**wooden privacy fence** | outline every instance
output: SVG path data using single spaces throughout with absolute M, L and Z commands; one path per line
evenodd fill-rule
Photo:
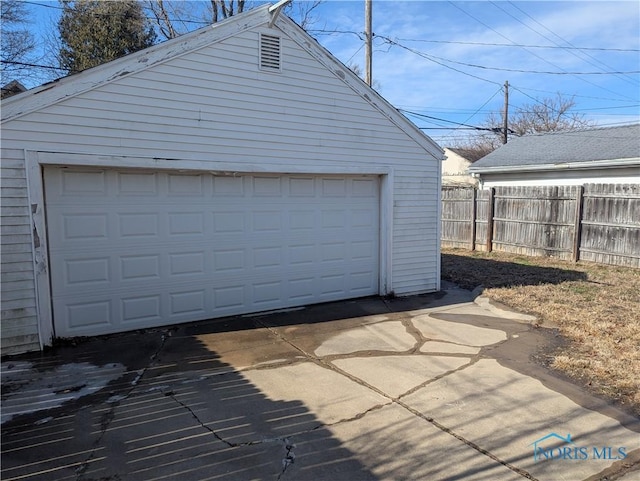
M 576 261 L 580 259 L 607 264 L 640 267 L 640 184 L 588 184 L 584 186 L 532 186 L 498 187 L 484 190 L 462 187 L 442 188 L 442 231 L 441 242 L 443 247 L 456 247 L 485 251 L 502 251 L 537 256 L 550 256 Z

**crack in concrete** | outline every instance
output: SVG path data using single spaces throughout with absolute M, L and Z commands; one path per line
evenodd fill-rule
M 239 446 L 251 444 L 252 443 L 235 443 L 228 440 L 223 437 L 219 434 L 213 429 L 206 425 L 199 417 L 192 408 L 182 401 L 176 397 L 174 391 L 170 390 L 166 391 L 160 390 L 164 396 L 170 397 L 171 399 L 183 408 L 188 411 L 200 426 L 210 433 L 219 441 L 230 447 L 234 448 Z
M 336 426 L 340 424 L 351 422 L 364 418 L 368 414 L 372 412 L 376 411 L 394 403 L 391 399 L 389 402 L 385 403 L 378 404 L 367 409 L 349 418 L 345 418 L 332 423 L 324 424 L 324 423 L 316 427 L 308 432 L 318 429 L 322 427 L 329 427 Z
M 295 454 L 293 450 L 296 446 L 290 442 L 288 438 L 284 438 L 285 448 L 286 451 L 285 456 L 282 461 L 282 470 L 277 479 L 279 481 L 281 480 L 287 469 L 287 468 L 295 462 Z
M 367 388 L 397 404 L 414 415 L 428 422 L 445 433 L 455 438 L 471 448 L 495 461 L 521 476 L 532 481 L 540 481 L 526 471 L 508 462 L 501 459 L 489 451 L 484 449 L 475 443 L 456 433 L 442 424 L 405 404 L 400 398 L 409 394 L 406 393 L 396 398 L 355 376 L 332 364 L 323 358 L 320 358 L 306 351 L 281 334 L 274 328 L 256 320 L 256 322 L 292 347 L 300 352 L 312 362 L 322 367 L 326 368 L 344 376 L 356 383 Z M 455 370 L 450 371 L 440 376 L 439 380 L 453 373 L 469 367 L 477 362 L 482 358 L 484 346 L 479 353 L 471 358 L 471 362 Z M 508 338 L 496 344 L 501 344 L 508 341 L 512 336 L 507 335 Z M 359 419 L 367 414 L 366 410 L 360 417 L 356 416 L 355 418 Z M 403 354 L 394 351 L 394 355 Z M 413 325 L 410 319 L 407 321 Z M 416 331 L 418 330 L 413 326 Z
M 192 408 L 185 403 L 178 399 L 173 391 L 164 391 L 160 390 L 164 395 L 169 397 L 175 402 L 190 413 L 191 415 L 200 426 L 215 437 L 219 441 L 231 448 L 238 448 L 263 444 L 274 443 L 282 443 L 284 446 L 285 454 L 281 461 L 282 465 L 282 469 L 277 478 L 280 481 L 290 465 L 295 462 L 295 457 L 294 448 L 297 446 L 289 440 L 291 436 L 270 438 L 236 443 L 225 438 L 203 422 Z M 311 432 L 323 426 L 321 423 L 317 426 L 307 430 L 296 433 L 296 435 Z
M 81 481 L 84 474 L 93 460 L 109 426 L 115 418 L 115 412 L 121 401 L 126 400 L 136 388 L 146 372 L 154 365 L 156 359 L 160 352 L 164 347 L 167 339 L 169 336 L 165 333 L 169 331 L 164 331 L 161 337 L 161 343 L 154 353 L 150 356 L 148 365 L 137 371 L 137 375 L 131 383 L 131 387 L 122 395 L 118 397 L 116 401 L 110 403 L 110 409 L 101 416 L 100 425 L 100 434 L 97 439 L 93 444 L 91 451 L 85 460 L 80 462 L 76 470 L 76 481 Z
M 327 362 L 332 362 L 338 360 L 346 360 L 356 358 L 379 357 L 388 357 L 414 355 L 429 357 L 449 357 L 472 358 L 476 357 L 480 354 L 445 352 L 425 352 L 417 351 L 413 348 L 409 350 L 399 351 L 367 350 L 356 351 L 346 354 L 332 354 L 323 356 L 319 358 Z M 281 366 L 268 366 L 256 368 L 248 368 L 244 370 L 254 370 L 276 368 Z M 290 363 L 293 364 L 308 361 L 308 359 L 300 359 Z M 461 344 L 456 344 L 458 345 L 468 347 Z M 443 343 L 446 341 L 438 341 Z M 420 349 L 422 346 L 418 346 Z

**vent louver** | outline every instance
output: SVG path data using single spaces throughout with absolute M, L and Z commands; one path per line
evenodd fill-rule
M 260 39 L 260 68 L 273 71 L 280 71 L 281 67 L 281 56 L 280 37 L 265 34 L 261 34 Z

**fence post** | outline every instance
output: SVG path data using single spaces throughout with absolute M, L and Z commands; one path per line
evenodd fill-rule
M 475 252 L 476 225 L 476 219 L 477 199 L 476 201 L 477 194 L 477 190 L 474 188 L 472 191 L 471 214 L 471 250 Z
M 583 196 L 584 188 L 581 184 L 577 189 L 576 198 L 576 202 L 574 224 L 574 234 L 572 256 L 572 262 L 578 262 L 580 255 L 581 233 L 581 225 L 583 205 Z
M 487 231 L 486 242 L 486 251 L 491 253 L 492 249 L 493 228 L 494 206 L 494 197 L 495 189 L 492 187 L 489 192 L 488 207 Z

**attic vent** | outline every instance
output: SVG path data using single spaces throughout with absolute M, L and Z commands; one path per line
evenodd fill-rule
M 265 34 L 261 34 L 260 39 L 260 68 L 272 71 L 280 71 L 281 67 L 280 56 L 281 58 L 280 37 Z

